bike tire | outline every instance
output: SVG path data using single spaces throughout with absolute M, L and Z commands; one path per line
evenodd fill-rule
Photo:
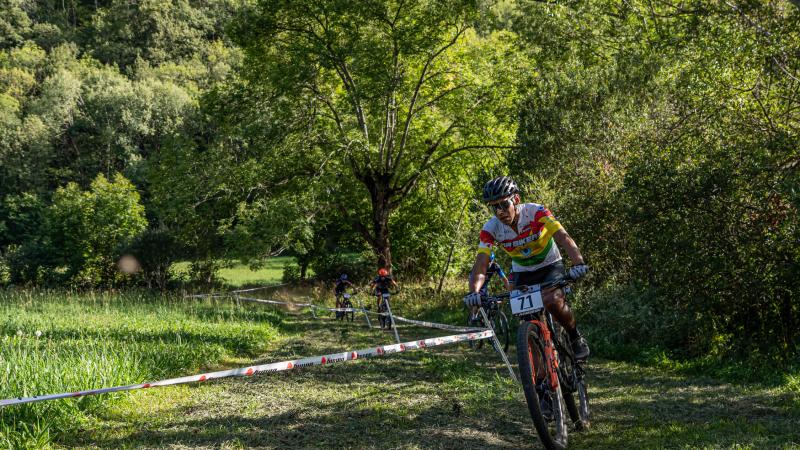
M 534 324 L 528 321 L 522 321 L 518 329 L 517 338 L 517 358 L 523 389 L 530 414 L 540 440 L 547 450 L 561 450 L 567 447 L 567 431 L 564 400 L 560 385 L 550 394 L 554 396 L 553 403 L 553 426 L 550 425 L 541 410 L 539 396 L 536 390 L 537 379 L 545 380 L 546 376 L 544 345 L 539 328 Z
M 558 350 L 559 362 L 559 374 L 562 386 L 562 390 L 565 402 L 570 419 L 575 426 L 576 430 L 581 431 L 590 428 L 590 418 L 588 394 L 588 390 L 584 374 L 580 364 L 576 362 L 571 349 L 571 342 L 566 331 L 559 324 L 554 324 L 559 342 L 556 346 Z
M 496 325 L 495 330 L 497 334 L 498 339 L 503 346 L 503 351 L 507 352 L 509 347 L 511 338 L 511 334 L 509 325 L 508 320 L 506 316 L 502 311 L 498 311 L 495 317 Z
M 472 314 L 468 312 L 468 316 L 466 322 L 467 328 L 474 327 L 481 327 L 483 326 L 481 317 L 477 319 L 477 323 L 471 319 Z M 482 340 L 472 341 L 473 340 L 468 341 L 469 347 L 474 350 L 478 350 L 481 349 L 484 343 L 484 339 L 480 339 Z

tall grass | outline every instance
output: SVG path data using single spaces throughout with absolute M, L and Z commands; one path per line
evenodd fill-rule
M 83 390 L 136 383 L 187 374 L 219 364 L 224 358 L 255 355 L 277 335 L 278 312 L 225 301 L 214 302 L 134 292 L 120 294 L 33 292 L 1 291 L 0 296 L 0 397 L 6 398 Z M 128 394 L 114 394 L 7 407 L 0 411 L 0 447 L 39 447 L 54 434 L 77 429 L 94 413 L 108 406 L 114 399 Z

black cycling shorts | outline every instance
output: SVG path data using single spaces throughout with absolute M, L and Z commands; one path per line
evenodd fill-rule
M 533 271 L 523 272 L 514 272 L 514 286 L 525 285 L 530 285 L 546 283 L 558 280 L 565 278 L 565 267 L 562 261 L 558 261 L 552 264 Z

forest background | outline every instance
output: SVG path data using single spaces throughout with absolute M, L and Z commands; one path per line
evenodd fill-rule
M 781 372 L 800 365 L 800 229 L 800 9 L 790 1 L 512 1 L 349 1 L 143 0 L 0 0 L 0 282 L 8 288 L 179 288 L 189 281 L 211 283 L 226 261 L 240 260 L 256 268 L 274 255 L 293 255 L 298 263 L 285 271 L 286 280 L 330 279 L 342 271 L 364 280 L 380 265 L 391 266 L 397 277 L 429 284 L 434 296 L 442 278 L 466 276 L 473 258 L 478 229 L 490 214 L 477 200 L 486 179 L 508 173 L 522 185 L 524 199 L 549 206 L 579 244 L 593 270 L 576 305 L 597 353 L 620 357 L 677 359 L 713 366 L 738 360 L 747 369 L 781 366 Z M 131 254 L 141 269 L 133 275 L 119 271 L 117 262 Z M 171 270 L 178 261 L 192 261 L 188 281 Z

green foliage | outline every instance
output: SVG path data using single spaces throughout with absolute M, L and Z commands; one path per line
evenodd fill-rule
M 120 253 L 134 257 L 141 271 L 141 276 L 144 280 L 148 288 L 155 288 L 162 290 L 167 288 L 174 275 L 171 268 L 174 263 L 183 259 L 186 255 L 186 251 L 179 242 L 174 232 L 165 228 L 149 228 L 133 237 Z
M 144 230 L 147 224 L 138 193 L 133 185 L 119 173 L 110 182 L 101 174 L 91 184 L 90 191 L 81 191 L 77 184 L 71 183 L 55 192 L 52 204 L 44 210 L 42 223 L 35 237 L 31 237 L 11 259 L 12 282 L 44 281 L 52 277 L 49 281 L 64 281 L 79 285 L 92 285 L 114 283 L 123 279 L 123 275 L 117 270 L 116 263 L 121 246 Z M 41 269 L 50 269 L 53 273 L 43 274 Z
M 618 340 L 611 326 L 601 328 L 616 343 L 653 342 L 681 357 L 728 352 L 732 354 L 769 353 L 788 359 L 798 350 L 798 243 L 797 163 L 800 147 L 797 84 L 799 66 L 791 55 L 800 49 L 799 9 L 785 2 L 730 2 L 715 8 L 697 3 L 688 8 L 631 1 L 622 5 L 599 1 L 579 5 L 566 3 L 526 3 L 514 26 L 530 45 L 539 69 L 521 117 L 519 136 L 524 148 L 512 158 L 517 175 L 552 192 L 551 205 L 586 254 L 599 279 L 638 286 L 622 297 L 640 305 L 628 312 L 633 323 L 646 323 L 643 313 L 672 324 L 677 316 L 689 326 L 678 326 L 670 337 L 656 325 L 646 337 L 629 335 Z

